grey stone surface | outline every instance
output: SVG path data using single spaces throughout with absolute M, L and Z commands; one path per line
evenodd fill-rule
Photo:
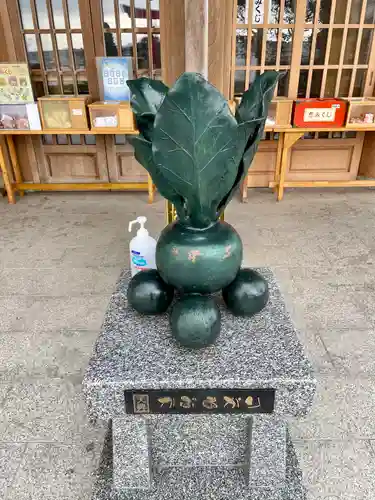
M 321 499 L 334 500 L 370 500 L 374 498 L 375 485 L 374 466 L 373 468 L 374 456 L 366 441 L 347 440 L 349 441 L 314 441 L 296 442 L 296 451 L 304 471 L 304 478 L 308 487 L 308 499 L 315 500 Z
M 304 354 L 272 273 L 269 269 L 258 269 L 268 280 L 270 291 L 270 301 L 261 313 L 251 318 L 235 318 L 222 307 L 222 329 L 220 339 L 213 347 L 200 351 L 193 351 L 181 348 L 173 341 L 169 332 L 167 315 L 152 318 L 138 315 L 126 304 L 126 292 L 129 276 L 127 270 L 122 275 L 112 298 L 84 380 L 84 386 L 89 407 L 93 414 L 113 420 L 113 490 L 131 498 L 138 498 L 138 490 L 165 491 L 166 498 L 181 484 L 181 499 L 191 498 L 193 488 L 197 497 L 208 495 L 221 497 L 230 488 L 236 491 L 243 484 L 254 490 L 253 497 L 261 490 L 285 499 L 286 469 L 286 425 L 276 416 L 222 415 L 150 415 L 125 417 L 124 389 L 225 388 L 272 388 L 276 390 L 275 411 L 277 415 L 302 415 L 310 408 L 316 384 L 310 366 Z M 152 480 L 149 473 L 149 465 L 153 472 Z
M 271 271 L 262 267 L 259 271 L 268 279 L 271 299 L 263 311 L 251 318 L 233 317 L 221 303 L 222 321 L 221 333 L 215 345 L 204 350 L 194 351 L 179 347 L 171 338 L 167 314 L 156 317 L 141 316 L 126 305 L 126 288 L 129 277 L 126 271 L 119 281 L 117 289 L 110 302 L 98 340 L 83 383 L 90 411 L 103 419 L 119 416 L 124 413 L 123 391 L 127 389 L 176 388 L 272 388 L 276 389 L 275 413 L 280 414 L 303 415 L 310 408 L 315 390 L 315 381 L 308 361 L 299 342 L 292 322 L 286 310 L 277 284 Z
M 48 330 L 46 331 L 22 332 L 8 332 L 0 336 L 0 382 L 22 381 L 26 378 L 38 380 L 46 378 L 63 378 L 75 376 L 83 376 L 84 369 L 87 364 L 92 351 L 92 347 L 97 335 L 97 331 L 87 330 Z
M 275 489 L 284 487 L 286 476 L 286 454 L 287 432 L 286 423 L 281 420 L 272 416 L 263 416 L 254 417 L 251 424 L 250 455 L 249 480 L 250 487 Z
M 24 443 L 0 443 L 0 499 L 5 498 L 8 493 L 13 483 L 16 474 L 21 462 L 26 446 Z
M 147 425 L 146 421 L 141 417 L 126 417 L 113 419 L 112 425 L 113 439 L 113 479 L 114 489 L 120 492 L 127 489 L 149 489 L 151 485 L 151 453 Z
M 5 500 L 91 500 L 94 474 L 100 458 L 100 443 L 98 442 L 88 448 L 76 445 L 75 446 L 47 443 L 32 443 L 28 445 L 20 468 L 17 472 L 12 485 Z
M 98 431 L 89 424 L 79 386 L 70 382 L 54 381 L 43 382 L 39 381 L 35 383 L 25 382 L 14 384 L 9 391 L 0 415 L 0 442 L 55 442 L 76 443 L 81 442 L 87 444 L 99 438 Z
M 286 485 L 279 490 L 264 488 L 253 489 L 249 487 L 245 470 L 241 467 L 170 467 L 157 471 L 154 476 L 154 487 L 149 491 L 135 490 L 127 490 L 120 493 L 114 490 L 112 474 L 113 462 L 111 434 L 111 430 L 107 435 L 94 488 L 92 500 L 219 500 L 226 500 L 231 497 L 240 500 L 287 500 L 305 500 L 305 490 L 301 482 L 301 475 L 294 449 L 289 438 L 287 445 L 286 472 Z
M 5 298 L 0 298 L 0 307 L 2 314 L 0 317 L 0 332 L 19 331 L 36 331 L 41 330 L 71 328 L 92 330 L 100 328 L 105 310 L 105 303 L 102 296 L 93 296 L 89 295 L 84 297 L 66 297 L 56 298 L 28 296 L 13 296 Z
M 273 194 L 267 190 L 249 190 L 249 202 L 243 205 L 235 198 L 226 211 L 226 218 L 240 233 L 244 247 L 244 263 L 249 266 L 270 266 L 280 285 L 300 339 L 320 381 L 312 413 L 301 421 L 293 419 L 293 436 L 303 438 L 302 444 L 315 458 L 316 479 L 324 466 L 324 480 L 309 493 L 309 500 L 346 500 L 361 491 L 368 491 L 368 479 L 375 475 L 375 450 L 371 444 L 375 436 L 374 415 L 375 384 L 372 372 L 374 353 L 371 341 L 372 323 L 368 324 L 369 305 L 353 292 L 365 291 L 374 304 L 375 260 L 374 189 L 288 189 L 282 203 L 276 203 Z M 156 236 L 164 226 L 164 202 L 158 195 L 153 205 L 147 205 L 147 193 L 30 193 L 11 207 L 5 198 L 0 198 L 1 223 L 0 240 L 0 270 L 5 271 L 0 277 L 0 295 L 7 297 L 11 295 L 55 295 L 55 308 L 59 310 L 59 296 L 66 311 L 66 325 L 55 324 L 53 313 L 48 323 L 50 329 L 44 358 L 41 342 L 30 340 L 30 328 L 41 310 L 31 309 L 24 330 L 8 330 L 18 341 L 18 348 L 23 351 L 23 334 L 28 348 L 28 360 L 21 365 L 15 362 L 15 347 L 11 351 L 11 367 L 6 367 L 6 357 L 1 360 L 3 373 L 14 375 L 16 368 L 19 378 L 28 384 L 29 390 L 12 391 L 7 411 L 16 423 L 7 429 L 6 438 L 16 444 L 22 439 L 32 438 L 34 425 L 40 438 L 65 440 L 71 446 L 77 470 L 85 471 L 87 461 L 95 459 L 81 447 L 82 435 L 70 431 L 75 414 L 68 411 L 65 418 L 53 418 L 49 410 L 51 403 L 50 385 L 55 373 L 73 373 L 85 357 L 70 356 L 53 347 L 53 334 L 61 344 L 61 332 L 75 327 L 67 322 L 76 315 L 76 300 L 65 300 L 80 295 L 78 280 L 82 279 L 81 301 L 92 293 L 104 293 L 96 302 L 103 312 L 108 304 L 107 271 L 113 275 L 128 264 L 129 233 L 125 224 L 136 215 L 147 215 L 150 232 Z M 57 497 L 72 500 L 87 500 L 90 493 L 77 495 L 77 487 L 60 473 L 58 457 L 51 461 L 47 472 L 35 471 L 38 487 L 27 480 L 35 462 L 33 453 L 28 452 L 17 471 L 22 480 L 16 492 L 0 492 L 8 500 L 34 500 L 39 487 L 43 500 Z M 7 384 L 0 384 L 0 441 L 6 436 L 1 401 L 9 389 Z M 38 418 L 42 421 L 48 415 L 44 433 L 38 419 L 29 421 L 28 406 L 39 407 Z M 348 305 L 342 299 L 345 293 L 356 306 L 348 306 L 346 315 L 341 313 L 339 322 L 334 318 L 335 311 Z M 309 474 L 308 461 L 302 457 L 307 486 L 316 485 L 315 479 Z M 2 314 L 16 313 L 17 302 L 3 302 Z M 81 339 L 77 334 L 70 337 L 69 350 L 80 349 Z M 357 469 L 355 477 L 346 467 L 352 457 L 356 460 Z M 68 384 L 56 393 L 69 399 L 71 392 Z M 10 465 L 19 463 L 17 454 L 10 454 Z M 330 307 L 320 308 L 318 301 L 324 297 Z M 66 404 L 61 404 L 53 414 L 66 411 Z M 329 448 L 325 455 L 316 452 L 320 446 Z M 3 449 L 11 449 L 11 443 L 2 441 Z M 335 455 L 334 466 L 330 466 L 330 454 Z M 90 474 L 83 472 L 83 477 L 90 483 Z M 84 403 L 77 412 L 84 416 Z M 60 448 L 60 443 L 42 445 Z M 29 371 L 35 357 L 35 371 Z M 365 500 L 373 500 L 371 491 Z M 335 453 L 341 446 L 345 453 Z M 348 314 L 355 312 L 354 322 Z M 31 372 L 39 378 L 30 379 Z M 95 440 L 90 437 L 87 446 Z
M 0 296 L 21 295 L 50 297 L 75 296 L 81 296 L 87 294 L 111 294 L 122 268 L 119 265 L 110 267 L 85 267 L 79 268 L 57 267 L 43 270 L 41 273 L 39 269 L 32 268 L 28 269 L 0 269 L 0 279 L 1 285 Z
M 147 420 L 151 445 L 153 466 L 161 469 L 172 465 L 176 467 L 233 466 L 243 465 L 247 459 L 249 443 L 249 436 L 250 420 L 248 416 L 238 415 L 201 415 L 148 415 Z
M 304 417 L 297 419 L 290 419 L 290 427 L 293 438 L 300 439 L 345 439 L 356 432 L 356 420 L 362 414 L 373 398 L 371 391 L 367 396 L 367 403 L 363 404 L 363 398 L 359 399 L 360 391 L 357 384 L 352 380 L 344 380 L 329 376 L 318 376 L 317 394 L 313 406 L 309 414 Z

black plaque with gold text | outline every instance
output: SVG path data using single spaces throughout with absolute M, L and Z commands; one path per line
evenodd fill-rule
M 216 414 L 239 413 L 272 413 L 274 409 L 275 389 L 209 389 L 205 390 L 201 389 L 181 389 L 179 390 L 137 390 L 125 391 L 125 397 L 126 413 L 131 414 L 171 414 L 212 413 Z

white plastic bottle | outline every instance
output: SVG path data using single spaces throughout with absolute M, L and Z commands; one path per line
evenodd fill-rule
M 139 223 L 141 227 L 137 232 L 137 235 L 130 241 L 130 257 L 131 273 L 133 277 L 138 272 L 150 269 L 156 269 L 155 255 L 156 251 L 156 240 L 150 236 L 147 230 L 144 226 L 147 220 L 147 218 L 143 216 L 139 216 L 136 220 L 129 222 L 129 232 L 131 232 L 133 224 Z

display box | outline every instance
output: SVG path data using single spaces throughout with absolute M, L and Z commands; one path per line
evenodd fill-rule
M 0 130 L 41 130 L 41 123 L 37 103 L 28 103 L 26 104 L 0 104 Z
M 84 131 L 89 130 L 89 125 L 87 113 L 87 106 L 91 101 L 90 96 L 77 96 L 57 95 L 55 96 L 46 96 L 38 99 L 39 106 L 43 129 L 55 129 L 53 130 L 63 129 L 80 130 Z
M 289 128 L 291 127 L 291 121 L 293 106 L 293 100 L 281 97 L 275 97 L 271 102 L 269 106 L 268 114 L 266 122 L 266 126 L 273 127 L 273 126 Z
M 90 115 L 91 126 L 93 130 L 113 129 L 117 129 L 115 132 L 120 130 L 135 131 L 136 129 L 133 113 L 131 109 L 130 103 L 117 101 L 101 101 L 93 103 L 88 106 Z
M 375 97 L 360 97 L 358 98 L 348 98 L 348 109 L 346 125 L 349 128 L 358 128 L 362 126 L 367 128 L 373 126 L 375 127 Z
M 267 119 L 265 126 L 270 127 L 291 128 L 291 119 L 293 107 L 293 100 L 281 97 L 277 97 L 272 100 L 269 106 Z M 234 100 L 236 106 L 240 104 L 241 100 L 241 97 L 236 97 Z
M 345 123 L 347 108 L 347 100 L 335 98 L 319 99 L 307 99 L 309 98 L 296 100 L 294 104 L 293 124 L 295 127 L 308 128 L 326 128 L 344 127 Z

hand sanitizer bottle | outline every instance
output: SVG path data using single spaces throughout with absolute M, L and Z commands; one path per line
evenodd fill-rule
M 139 223 L 141 227 L 137 232 L 137 235 L 130 241 L 130 263 L 132 276 L 143 270 L 156 269 L 155 255 L 156 251 L 156 240 L 150 236 L 144 225 L 148 219 L 144 216 L 140 216 L 135 220 L 129 222 L 129 232 L 131 232 L 133 224 Z

